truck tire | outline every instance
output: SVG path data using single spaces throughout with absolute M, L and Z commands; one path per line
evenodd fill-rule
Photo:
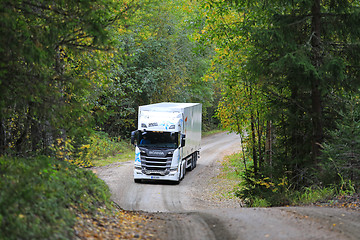
M 191 165 L 190 171 L 191 170 L 192 170 L 196 167 L 197 163 L 197 161 L 198 155 L 196 151 L 192 156 Z
M 180 173 L 178 179 L 174 181 L 175 186 L 176 185 L 179 184 L 181 180 L 180 175 Z
M 192 171 L 195 167 L 195 158 L 194 153 L 191 157 L 191 163 L 189 169 L 189 171 Z
M 191 161 L 190 167 L 186 170 L 192 171 L 194 167 L 194 161 L 192 156 L 190 161 Z
M 173 183 L 178 184 L 179 184 L 181 180 L 182 168 L 182 163 L 180 167 L 180 172 L 178 176 L 178 179 L 174 181 L 176 182 Z
M 182 167 L 181 176 L 180 180 L 184 179 L 186 172 L 186 162 L 185 160 L 182 164 Z
M 195 152 L 194 157 L 194 169 L 197 165 L 198 155 L 198 152 Z

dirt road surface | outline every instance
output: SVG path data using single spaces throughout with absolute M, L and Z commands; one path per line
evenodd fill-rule
M 304 207 L 264 208 L 243 208 L 237 199 L 221 199 L 214 197 L 214 193 L 220 188 L 225 188 L 226 184 L 217 182 L 216 177 L 220 172 L 220 163 L 224 156 L 240 150 L 240 138 L 234 134 L 221 133 L 207 137 L 202 140 L 201 156 L 195 169 L 191 172 L 187 172 L 185 177 L 179 185 L 161 182 L 147 182 L 138 184 L 133 182 L 133 162 L 128 162 L 110 165 L 96 169 L 97 175 L 108 184 L 112 193 L 113 200 L 121 207 L 126 210 L 143 211 L 155 214 L 160 219 L 158 224 L 163 225 L 158 237 L 162 239 L 245 239 L 310 239 L 360 239 L 360 212 L 350 210 L 334 208 Z

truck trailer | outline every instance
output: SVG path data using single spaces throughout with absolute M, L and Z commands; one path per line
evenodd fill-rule
M 198 103 L 176 103 L 165 102 L 161 103 L 140 106 L 138 114 L 138 126 L 137 130 L 132 132 L 131 137 L 131 141 L 135 146 L 134 180 L 137 184 L 143 180 L 167 180 L 179 183 L 184 177 L 187 170 L 192 170 L 196 167 L 198 158 L 200 157 L 201 129 L 202 105 Z

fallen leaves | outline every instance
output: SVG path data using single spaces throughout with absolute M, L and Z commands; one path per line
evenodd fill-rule
M 162 226 L 158 224 L 153 224 L 153 221 L 162 221 L 149 214 L 138 212 L 130 212 L 115 208 L 112 212 L 107 211 L 100 207 L 95 214 L 87 213 L 77 213 L 77 221 L 74 227 L 76 239 L 80 240 L 95 240 L 110 239 L 114 240 L 119 239 L 159 239 L 158 236 Z
M 347 208 L 349 209 L 356 210 L 360 210 L 360 194 L 352 194 L 354 195 L 346 196 L 347 195 L 340 196 L 325 203 L 317 203 L 316 205 L 320 207 L 326 206 L 327 207 Z

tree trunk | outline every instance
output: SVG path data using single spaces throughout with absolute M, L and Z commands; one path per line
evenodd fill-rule
M 320 144 L 322 143 L 323 139 L 322 111 L 321 103 L 320 80 L 318 76 L 313 76 L 311 87 L 312 113 L 313 138 L 312 141 L 312 158 L 315 163 L 317 163 L 318 156 L 320 155 Z M 318 71 L 322 64 L 321 41 L 321 17 L 320 0 L 314 0 L 314 4 L 312 7 L 312 36 L 311 40 L 312 48 L 313 60 L 313 64 Z
M 0 155 L 3 155 L 5 153 L 6 145 L 7 145 L 6 138 L 6 130 L 5 126 L 4 121 L 3 119 L 0 119 Z
M 266 132 L 265 152 L 266 160 L 271 167 L 272 165 L 272 128 L 271 121 L 267 121 Z
M 241 132 L 239 133 L 241 145 L 241 149 L 243 157 L 244 168 L 247 169 L 246 157 L 245 152 L 243 141 L 243 137 Z
M 255 120 L 252 112 L 251 114 L 251 124 L 252 140 L 252 151 L 253 155 L 254 169 L 254 173 L 256 174 L 258 170 L 258 164 L 256 148 L 256 135 L 255 124 Z
M 242 130 L 241 126 L 240 125 L 239 119 L 240 118 L 236 117 L 237 132 L 238 132 L 240 137 L 241 149 L 243 157 L 244 168 L 247 169 L 246 159 L 245 155 L 245 151 L 243 143 Z
M 260 119 L 260 115 L 258 111 L 257 112 L 257 126 L 258 144 L 258 157 L 259 155 L 258 163 L 260 172 L 262 170 L 263 156 L 263 151 L 261 141 L 262 143 L 263 128 L 263 124 L 261 120 Z

